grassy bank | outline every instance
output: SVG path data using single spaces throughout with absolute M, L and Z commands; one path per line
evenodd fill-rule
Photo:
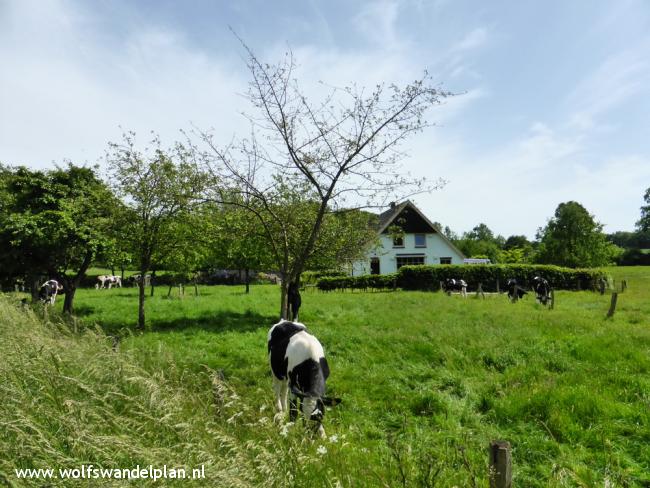
M 169 449 L 170 460 L 183 464 L 196 464 L 199 451 L 217 463 L 228 463 L 222 446 L 199 427 L 203 421 L 232 442 L 247 483 L 269 486 L 386 486 L 461 486 L 485 486 L 487 479 L 487 445 L 491 439 L 507 439 L 513 444 L 514 478 L 518 486 L 650 486 L 650 343 L 650 269 L 612 269 L 616 279 L 627 278 L 629 288 L 620 298 L 614 319 L 605 319 L 610 297 L 587 292 L 557 292 L 555 310 L 543 309 L 530 296 L 513 305 L 502 296 L 465 300 L 436 293 L 412 292 L 374 293 L 304 293 L 302 319 L 325 346 L 332 372 L 328 385 L 332 394 L 343 398 L 344 403 L 326 413 L 325 426 L 329 440 L 309 442 L 297 428 L 284 431 L 272 421 L 272 396 L 265 349 L 266 332 L 277 316 L 278 287 L 258 285 L 249 296 L 237 287 L 201 287 L 200 296 L 166 297 L 166 289 L 147 302 L 151 331 L 137 336 L 126 332 L 137 320 L 135 290 L 79 290 L 77 301 L 84 324 L 99 323 L 124 337 L 118 354 L 111 352 L 109 342 L 92 333 L 79 338 L 50 331 L 55 350 L 69 350 L 68 368 L 96 372 L 86 380 L 92 389 L 117 383 L 131 402 L 144 401 L 150 393 L 136 391 L 130 400 L 132 385 L 113 361 L 126 361 L 144 377 L 167 382 L 174 421 L 190 427 L 158 440 L 154 437 L 141 444 L 158 429 L 153 421 L 140 429 L 119 431 L 122 444 L 114 447 L 115 456 L 129 456 L 146 446 Z M 37 357 L 33 372 L 52 371 L 46 355 L 37 355 L 13 352 L 13 372 L 27 368 L 24 357 Z M 30 343 L 30 327 L 12 329 L 17 341 Z M 89 367 L 88 348 L 102 346 L 95 367 Z M 197 450 L 175 453 L 177 436 Z M 218 371 L 216 390 L 222 391 L 215 396 L 209 371 Z M 222 400 L 224 394 L 238 393 L 239 401 Z M 59 409 L 56 403 L 45 403 L 42 412 Z M 93 411 L 95 405 L 83 403 L 78 411 Z M 148 413 L 152 419 L 163 417 L 161 409 Z M 12 408 L 32 412 L 29 403 Z M 269 473 L 264 483 L 255 476 L 262 472 Z M 47 383 L 48 372 L 33 381 Z M 69 454 L 68 462 L 81 458 L 77 452 Z

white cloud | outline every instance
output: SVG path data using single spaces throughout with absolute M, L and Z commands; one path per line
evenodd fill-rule
M 487 28 L 483 27 L 478 27 L 469 32 L 459 41 L 452 45 L 450 51 L 455 53 L 473 50 L 484 46 L 488 40 L 489 37 Z
M 358 30 L 372 42 L 385 46 L 395 46 L 399 44 L 400 40 L 396 32 L 396 24 L 399 6 L 397 2 L 388 0 L 367 3 L 355 17 L 354 22 Z
M 215 126 L 227 141 L 239 125 L 248 126 L 238 114 L 244 103 L 238 95 L 247 82 L 224 61 L 206 56 L 192 49 L 178 32 L 159 26 L 139 26 L 122 38 L 106 43 L 105 32 L 89 33 L 98 21 L 65 2 L 52 0 L 38 4 L 43 8 L 31 8 L 21 3 L 14 3 L 5 22 L 11 27 L 0 34 L 0 53 L 5 61 L 0 79 L 0 101 L 3 108 L 0 118 L 0 160 L 6 163 L 43 166 L 69 158 L 77 162 L 95 162 L 102 156 L 108 141 L 120 139 L 120 125 L 146 135 L 152 130 L 160 133 L 164 141 L 176 140 L 179 129 L 188 127 L 191 121 L 202 127 Z
M 647 54 L 650 50 L 650 41 L 647 40 L 632 48 L 610 55 L 592 72 L 581 80 L 568 96 L 568 105 L 574 109 L 569 121 L 570 126 L 579 130 L 591 130 L 597 127 L 597 119 L 609 111 L 641 94 L 647 87 L 650 82 L 650 65 Z

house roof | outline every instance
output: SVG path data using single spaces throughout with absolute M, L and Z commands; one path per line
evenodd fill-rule
M 405 208 L 410 208 L 416 212 L 441 238 L 445 242 L 463 258 L 467 257 L 425 216 L 420 209 L 415 206 L 409 199 L 404 201 L 389 208 L 389 209 L 379 215 L 378 230 L 377 228 L 378 234 L 383 233 L 401 213 Z

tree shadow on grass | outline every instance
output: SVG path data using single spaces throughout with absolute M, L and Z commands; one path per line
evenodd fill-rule
M 226 310 L 211 313 L 207 313 L 197 317 L 180 317 L 167 320 L 159 319 L 151 322 L 151 331 L 156 332 L 172 332 L 192 329 L 197 330 L 201 330 L 214 333 L 229 332 L 249 332 L 269 328 L 279 320 L 276 316 L 264 315 L 252 311 L 238 312 Z
M 182 317 L 157 317 L 153 318 L 148 314 L 146 332 L 155 332 L 159 333 L 195 330 L 201 330 L 215 333 L 226 332 L 250 332 L 260 329 L 267 329 L 279 321 L 276 315 L 265 315 L 249 310 L 241 312 L 229 310 L 219 310 L 204 313 L 198 316 Z M 96 308 L 88 305 L 75 306 L 74 315 L 82 320 L 86 326 L 99 325 L 105 333 L 123 335 L 126 331 L 139 332 L 136 326 L 137 315 L 129 315 L 128 320 L 123 317 L 97 317 L 96 321 L 83 320 L 97 312 Z
M 79 317 L 85 317 L 90 315 L 94 313 L 95 312 L 95 308 L 91 306 L 85 305 L 75 305 L 73 311 L 74 316 Z

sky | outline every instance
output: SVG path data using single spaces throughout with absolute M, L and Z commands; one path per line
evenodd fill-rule
M 645 0 L 501 1 L 431 0 L 236 1 L 0 0 L 0 163 L 49 169 L 68 160 L 78 164 L 102 164 L 108 141 L 119 141 L 123 130 L 134 130 L 143 142 L 152 130 L 170 145 L 183 137 L 179 130 L 213 129 L 221 143 L 247 134 L 250 126 L 241 114 L 251 109 L 243 95 L 249 79 L 243 48 L 230 29 L 234 30 L 263 60 L 274 64 L 290 47 L 299 65 L 297 76 L 310 97 L 318 99 L 325 85 L 373 87 L 379 83 L 405 84 L 429 72 L 437 86 L 457 94 L 429 111 L 426 119 L 435 124 L 405 142 L 404 171 L 431 180 L 442 178 L 448 183 L 441 189 L 412 199 L 427 216 L 461 234 L 484 222 L 497 234 L 534 237 L 537 229 L 544 226 L 560 202 L 579 201 L 609 232 L 633 230 L 650 180 L 650 3 Z

